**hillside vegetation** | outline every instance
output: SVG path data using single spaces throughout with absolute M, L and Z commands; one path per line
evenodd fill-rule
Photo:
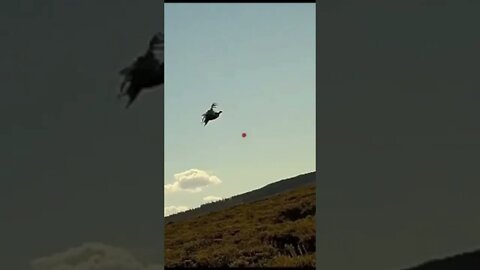
M 175 222 L 192 219 L 192 218 L 213 212 L 224 210 L 242 204 L 253 202 L 272 197 L 274 195 L 293 190 L 310 184 L 314 184 L 316 180 L 316 172 L 311 172 L 309 173 L 303 174 L 271 183 L 261 188 L 220 200 L 204 204 L 199 207 L 195 208 L 168 216 L 165 219 L 166 223 Z
M 230 208 L 175 222 L 171 221 L 166 225 L 165 259 L 167 267 L 309 267 L 315 267 L 315 184 L 311 184 L 257 201 L 234 206 Z

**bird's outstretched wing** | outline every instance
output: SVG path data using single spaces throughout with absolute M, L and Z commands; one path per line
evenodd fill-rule
M 124 76 L 129 74 L 132 70 L 134 67 L 134 65 L 129 65 L 131 66 L 126 67 L 121 70 L 120 70 L 119 74 L 121 75 L 125 75 Z
M 132 64 L 127 67 L 123 68 L 120 72 L 121 75 L 127 76 L 136 70 L 142 69 L 146 69 L 154 67 L 159 67 L 163 62 L 164 58 L 163 54 L 164 50 L 164 38 L 163 33 L 159 32 L 152 37 L 149 43 L 148 49 L 144 55 L 137 58 Z
M 164 34 L 160 32 L 157 32 L 151 39 L 149 43 L 149 45 L 147 53 L 151 53 L 159 63 L 164 61 Z
M 124 68 L 118 73 L 125 77 L 120 87 L 120 92 L 119 97 L 127 95 L 131 98 L 127 106 L 128 107 L 134 101 L 140 92 L 147 88 L 164 84 L 164 66 L 163 62 L 164 40 L 163 33 L 159 32 L 152 37 L 149 43 L 148 49 L 145 54 L 139 57 L 130 65 Z M 124 89 L 128 83 L 128 88 L 124 90 Z
M 207 113 L 203 113 L 205 114 L 202 114 L 202 118 L 201 123 L 203 123 L 205 125 L 207 124 L 209 120 L 207 116 L 209 115 Z
M 162 46 L 163 48 L 164 40 L 164 34 L 161 32 L 157 32 L 151 39 L 149 45 L 149 49 L 152 49 L 157 46 Z

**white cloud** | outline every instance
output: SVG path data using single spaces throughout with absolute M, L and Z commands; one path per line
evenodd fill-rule
M 186 206 L 169 206 L 164 208 L 164 216 L 167 216 L 180 212 L 186 211 L 190 208 Z
M 174 175 L 174 183 L 165 185 L 164 187 L 166 192 L 186 191 L 191 192 L 199 192 L 203 190 L 201 189 L 210 185 L 223 183 L 217 176 L 211 175 L 204 171 L 197 169 L 191 169 Z
M 220 200 L 222 199 L 221 197 L 213 196 L 207 196 L 203 198 L 203 201 L 207 202 L 211 202 Z
M 32 262 L 32 268 L 35 270 L 159 270 L 163 269 L 163 265 L 155 264 L 146 264 L 139 261 L 128 251 L 124 249 L 107 245 L 102 243 L 85 243 L 79 247 L 71 248 L 59 253 L 37 259 Z

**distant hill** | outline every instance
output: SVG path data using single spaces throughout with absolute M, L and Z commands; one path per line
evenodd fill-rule
M 314 174 L 307 174 L 271 184 L 261 189 L 234 197 L 236 205 L 231 207 L 223 201 L 216 205 L 223 210 L 215 211 L 210 211 L 206 214 L 199 214 L 184 220 L 167 223 L 165 230 L 165 259 L 166 267 L 200 267 L 204 268 L 217 267 L 294 267 L 315 268 L 316 233 L 315 226 L 316 199 Z
M 207 214 L 211 212 L 223 210 L 240 204 L 252 202 L 267 198 L 277 194 L 298 188 L 306 185 L 315 183 L 315 172 L 311 172 L 275 182 L 258 189 L 238 195 L 234 196 L 230 198 L 201 205 L 200 207 L 192 209 L 165 217 L 165 223 L 187 220 L 200 215 Z
M 405 269 L 403 270 L 480 270 L 480 249 L 475 251 L 461 254 L 449 257 L 442 259 L 433 260 L 425 263 L 413 268 Z

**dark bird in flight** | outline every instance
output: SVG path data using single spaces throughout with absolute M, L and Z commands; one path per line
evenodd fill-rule
M 120 91 L 118 99 L 128 95 L 129 100 L 126 106 L 127 109 L 138 96 L 140 92 L 164 84 L 164 64 L 163 60 L 164 42 L 164 38 L 163 33 L 157 33 L 150 41 L 148 49 L 145 54 L 137 58 L 135 62 L 120 71 L 120 75 L 124 76 L 124 79 L 120 87 Z M 128 85 L 128 88 L 124 88 Z
M 217 105 L 216 103 L 213 103 L 208 111 L 202 115 L 202 123 L 204 123 L 204 127 L 210 121 L 218 118 L 222 112 L 222 111 L 215 112 L 214 109 Z

